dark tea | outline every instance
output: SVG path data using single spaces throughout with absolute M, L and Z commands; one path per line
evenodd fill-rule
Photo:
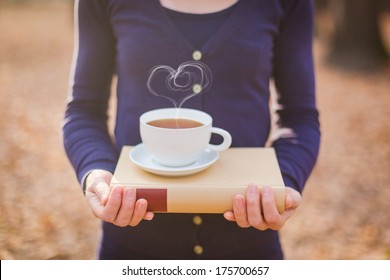
M 171 118 L 169 119 L 161 119 L 155 120 L 148 122 L 149 125 L 161 128 L 179 129 L 192 128 L 203 126 L 203 124 L 197 121 L 189 119 L 177 118 Z

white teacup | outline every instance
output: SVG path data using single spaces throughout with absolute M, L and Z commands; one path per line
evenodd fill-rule
M 163 165 L 174 167 L 186 166 L 196 161 L 204 150 L 208 148 L 218 151 L 226 150 L 230 147 L 232 140 L 231 136 L 227 131 L 220 128 L 212 127 L 212 117 L 208 114 L 199 110 L 183 108 L 166 108 L 149 111 L 141 115 L 140 120 L 140 132 L 142 141 L 155 160 L 159 163 Z M 209 144 L 212 133 L 218 134 L 223 137 L 223 142 L 218 145 Z

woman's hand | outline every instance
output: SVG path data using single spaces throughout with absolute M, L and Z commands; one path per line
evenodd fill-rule
M 233 211 L 224 212 L 224 217 L 229 221 L 235 221 L 241 228 L 253 227 L 259 230 L 264 230 L 268 229 L 277 230 L 281 229 L 285 223 L 293 214 L 298 206 L 300 205 L 301 197 L 300 193 L 290 187 L 286 187 L 285 212 L 281 214 L 277 211 L 275 200 L 274 193 L 271 187 L 263 187 L 261 192 L 256 185 L 252 184 L 247 187 L 245 196 L 241 195 L 234 196 L 233 207 Z
M 106 222 L 108 222 L 121 227 L 138 225 L 143 220 L 152 220 L 155 213 L 146 211 L 147 209 L 147 201 L 144 199 L 140 199 L 136 201 L 136 190 L 131 188 L 115 187 L 111 189 L 109 186 L 113 175 L 109 172 L 104 170 L 94 170 L 88 175 L 86 183 L 86 196 L 89 206 L 96 217 Z

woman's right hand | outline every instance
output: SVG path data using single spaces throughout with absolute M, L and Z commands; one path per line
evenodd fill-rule
M 115 187 L 111 189 L 109 186 L 112 178 L 112 173 L 104 170 L 93 170 L 88 176 L 86 182 L 86 196 L 89 206 L 96 217 L 106 222 L 109 222 L 120 227 L 131 226 L 136 226 L 143 220 L 152 220 L 155 213 L 147 211 L 147 201 L 144 199 L 140 199 L 136 200 L 136 190 L 131 188 Z

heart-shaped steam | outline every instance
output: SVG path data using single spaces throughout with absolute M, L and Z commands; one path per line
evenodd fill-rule
M 181 107 L 185 101 L 198 94 L 206 91 L 212 85 L 212 74 L 210 68 L 205 64 L 198 61 L 189 61 L 181 64 L 176 70 L 171 67 L 164 65 L 159 65 L 152 68 L 147 83 L 147 87 L 152 94 L 156 96 L 165 98 L 171 101 L 176 108 L 181 108 Z M 165 81 L 165 86 L 169 93 L 163 93 L 162 90 L 158 92 L 153 88 L 152 83 L 162 74 Z

